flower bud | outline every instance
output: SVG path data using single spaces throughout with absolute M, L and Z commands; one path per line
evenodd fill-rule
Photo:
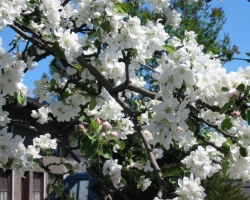
M 96 120 L 95 121 L 100 125 L 102 122 L 100 118 L 96 118 Z
M 101 16 L 100 12 L 95 12 L 94 11 L 93 16 L 95 19 L 99 19 Z
M 231 117 L 234 118 L 236 118 L 240 116 L 241 115 L 240 111 L 235 111 L 231 113 Z
M 77 127 L 79 130 L 86 131 L 85 126 L 82 124 L 78 124 L 78 127 Z
M 117 137 L 118 135 L 119 134 L 115 131 L 112 131 L 111 134 L 112 137 Z
M 103 122 L 102 126 L 105 131 L 110 130 L 112 129 L 112 125 L 108 122 Z

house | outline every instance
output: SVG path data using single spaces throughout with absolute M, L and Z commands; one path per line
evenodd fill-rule
M 65 166 L 61 165 L 51 165 L 49 168 L 51 174 L 49 174 L 42 168 L 38 165 L 30 171 L 25 172 L 25 178 L 20 177 L 15 170 L 7 170 L 5 173 L 0 163 L 0 200 L 43 200 L 46 196 L 46 187 L 48 183 L 53 183 L 56 178 L 63 178 L 62 174 L 66 172 Z M 43 106 L 35 100 L 28 97 L 26 107 L 22 107 L 16 103 L 7 105 L 2 109 L 7 111 L 10 113 L 9 116 L 12 120 L 9 127 L 10 131 L 15 135 L 20 135 L 25 138 L 24 142 L 25 146 L 33 144 L 33 138 L 47 132 L 52 133 L 56 132 L 62 142 L 66 142 L 68 136 L 67 134 L 63 135 L 65 133 L 69 133 L 72 126 L 67 126 L 65 129 L 64 124 L 52 121 L 42 126 L 35 121 L 37 120 L 31 117 L 31 110 L 37 109 Z M 59 146 L 56 151 L 54 151 L 52 156 L 47 157 L 43 157 L 43 162 L 45 166 L 49 163 L 60 163 L 60 161 L 66 157 L 66 152 L 64 148 Z

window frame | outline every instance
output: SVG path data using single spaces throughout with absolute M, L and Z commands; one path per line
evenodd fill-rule
M 2 192 L 6 192 L 7 194 L 7 199 L 5 200 L 12 200 L 12 170 L 7 170 L 4 172 L 3 168 L 0 168 L 0 182 L 4 180 L 5 181 L 7 181 L 6 188 L 1 188 L 2 184 L 0 184 L 0 200 L 4 200 L 6 199 L 1 199 L 1 194 Z
M 33 172 L 33 184 L 32 199 L 35 200 L 43 200 L 44 198 L 44 173 L 38 172 Z M 40 198 L 37 198 L 36 193 L 40 193 Z M 39 189 L 36 184 L 39 183 Z

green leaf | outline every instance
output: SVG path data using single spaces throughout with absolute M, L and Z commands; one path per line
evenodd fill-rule
M 231 138 L 228 138 L 226 142 L 223 143 L 223 146 L 227 147 L 225 148 L 230 148 L 231 144 L 232 146 L 232 142 Z
M 243 157 L 247 157 L 248 153 L 247 154 L 247 149 L 243 147 L 240 147 L 240 155 Z
M 127 13 L 127 9 L 125 5 L 123 3 L 119 2 L 115 3 L 114 7 L 118 12 L 123 13 Z
M 250 57 L 250 52 L 246 52 L 246 55 Z
M 236 90 L 241 91 L 239 92 L 244 92 L 245 90 L 245 85 L 243 84 L 241 84 L 237 86 Z
M 65 165 L 66 169 L 70 170 L 74 168 L 72 166 L 70 163 L 64 163 L 64 167 Z
M 64 53 L 60 47 L 58 43 L 55 43 L 52 47 L 52 51 L 55 57 L 59 59 L 64 58 Z
M 102 35 L 100 27 L 98 30 L 97 28 L 96 34 L 100 42 L 102 39 Z
M 228 88 L 224 87 L 222 87 L 221 90 L 223 92 L 228 92 L 230 90 Z
M 51 79 L 50 83 L 51 87 L 55 87 L 53 86 L 57 85 L 57 83 L 55 79 Z
M 227 118 L 223 120 L 221 124 L 221 129 L 224 131 L 231 129 L 233 125 L 230 118 Z
M 90 139 L 86 136 L 82 138 L 80 142 L 80 150 L 81 154 L 84 154 L 84 151 L 85 145 L 85 143 L 86 145 L 89 140 Z
M 75 64 L 74 66 L 76 67 L 77 71 L 81 74 L 83 70 L 82 66 L 79 64 Z
M 21 93 L 17 95 L 17 99 L 19 103 L 21 106 L 25 106 L 26 100 L 26 99 Z
M 246 110 L 248 109 L 244 108 L 243 108 L 240 113 L 242 118 L 242 119 L 247 121 L 247 119 L 246 114 L 247 116 Z
M 169 179 L 169 182 L 175 186 L 177 186 L 178 182 L 178 178 L 177 177 L 173 177 Z
M 58 196 L 62 196 L 63 195 L 63 191 L 61 187 L 57 185 L 55 186 L 54 187 L 55 192 Z
M 92 127 L 94 130 L 94 131 L 98 131 L 100 129 L 100 125 L 93 119 L 91 119 L 91 123 Z
M 50 193 L 51 184 L 49 182 L 46 187 L 46 191 L 47 197 Z
M 104 158 L 108 159 L 112 158 L 112 152 L 108 146 L 107 145 L 103 145 L 102 148 L 102 153 Z
M 249 125 L 250 123 L 250 108 L 246 109 L 245 113 L 245 117 Z
M 148 111 L 148 118 L 151 119 L 152 119 L 152 115 L 150 111 Z
M 28 26 L 29 24 L 30 19 L 29 18 L 25 16 L 26 17 L 23 16 L 21 16 L 20 15 L 19 20 L 23 25 Z
M 101 25 L 102 29 L 107 32 L 109 32 L 111 28 L 110 23 L 108 20 L 106 21 L 104 21 Z
M 169 172 L 165 173 L 164 172 L 162 176 L 165 178 L 165 177 L 178 176 L 180 175 L 180 170 L 176 170 Z
M 71 94 L 68 92 L 64 92 L 60 95 L 60 99 L 64 99 L 68 98 Z
M 124 141 L 120 141 L 118 144 L 121 150 L 124 150 L 126 146 L 126 143 Z
M 76 172 L 72 169 L 68 171 L 69 175 L 74 175 L 75 173 Z
M 99 144 L 97 140 L 93 141 L 93 143 L 90 139 L 84 146 L 84 152 L 85 156 L 89 159 L 89 158 L 93 158 L 96 154 L 98 150 L 98 146 Z
M 229 61 L 231 61 L 233 57 L 234 53 L 235 52 L 231 51 L 227 53 L 226 56 Z
M 127 183 L 126 180 L 122 177 L 121 180 L 121 181 L 126 187 Z
M 89 110 L 93 110 L 96 106 L 97 102 L 95 97 L 92 97 L 89 105 Z
M 176 51 L 175 47 L 174 47 L 167 45 L 163 45 L 163 48 L 170 53 L 172 53 Z
M 86 117 L 84 116 L 86 115 L 82 115 L 78 120 L 82 122 L 83 121 L 84 121 Z
M 37 4 L 37 0 L 29 0 L 29 2 L 27 3 L 32 4 Z
M 227 111 L 230 106 L 230 104 L 229 103 L 225 103 L 225 105 L 221 108 L 220 113 L 221 114 L 223 114 Z
M 222 167 L 222 173 L 225 179 L 227 176 L 227 170 L 230 163 L 228 160 L 223 160 L 221 165 Z

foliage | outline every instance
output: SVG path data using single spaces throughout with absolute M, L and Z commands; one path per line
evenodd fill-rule
M 78 1 L 20 0 L 0 2 L 0 29 L 8 26 L 19 34 L 11 43 L 17 51 L 12 55 L 1 47 L 0 51 L 1 75 L 1 108 L 1 136 L 0 161 L 5 168 L 15 167 L 21 176 L 38 162 L 47 172 L 53 163 L 44 166 L 42 158 L 43 154 L 51 155 L 51 151 L 57 147 L 57 142 L 67 150 L 78 165 L 72 165 L 61 161 L 71 175 L 76 170 L 85 170 L 96 179 L 101 187 L 99 195 L 104 199 L 110 197 L 114 199 L 203 199 L 207 196 L 201 183 L 207 184 L 205 180 L 220 171 L 224 179 L 241 179 L 247 182 L 250 171 L 250 155 L 249 124 L 250 120 L 249 75 L 250 68 L 229 73 L 223 68 L 217 56 L 232 58 L 234 50 L 228 50 L 229 41 L 227 35 L 223 42 L 216 40 L 225 18 L 221 9 L 213 9 L 209 12 L 206 2 L 194 0 L 172 1 L 116 1 L 108 0 Z M 32 70 L 40 60 L 50 55 L 55 58 L 51 63 L 53 75 L 34 82 L 37 88 L 33 91 L 40 103 L 45 103 L 42 107 L 31 112 L 32 124 L 36 129 L 49 123 L 57 124 L 56 129 L 33 140 L 33 144 L 26 148 L 23 144 L 23 139 L 8 132 L 6 127 L 10 121 L 7 110 L 16 101 L 25 109 L 28 90 L 22 83 L 22 78 L 27 70 Z M 74 154 L 73 149 L 80 149 L 81 154 L 85 155 L 86 160 L 82 161 Z M 18 48 L 19 36 L 27 41 L 23 49 Z M 58 194 L 62 195 L 61 185 L 57 184 L 53 186 Z M 69 144 L 62 139 L 69 138 Z M 145 76 L 146 70 L 151 72 Z M 20 119 L 27 120 L 23 115 Z M 182 23 L 181 13 L 184 17 Z
M 209 200 L 219 199 L 222 200 L 245 200 L 249 199 L 246 196 L 246 195 L 243 190 L 243 185 L 240 181 L 238 182 L 228 180 L 227 182 L 219 172 L 218 174 L 216 174 L 212 177 L 206 180 L 205 180 L 203 184 L 206 189 L 207 195 L 206 199 Z

